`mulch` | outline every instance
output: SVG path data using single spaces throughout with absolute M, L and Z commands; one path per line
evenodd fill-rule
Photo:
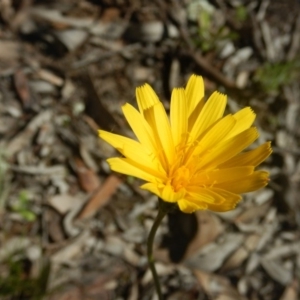
M 111 172 L 105 159 L 117 155 L 114 149 L 98 138 L 97 129 L 102 129 L 133 137 L 122 115 L 121 106 L 127 102 L 135 105 L 135 88 L 147 81 L 156 91 L 168 110 L 171 88 L 184 85 L 191 73 L 204 76 L 207 97 L 214 89 L 228 94 L 228 112 L 234 112 L 245 106 L 251 106 L 257 114 L 256 124 L 260 133 L 259 144 L 271 139 L 274 152 L 262 167 L 270 172 L 271 180 L 266 188 L 244 196 L 241 204 L 233 211 L 220 214 L 204 211 L 189 215 L 175 212 L 165 219 L 157 234 L 154 253 L 165 299 L 261 300 L 299 300 L 300 252 L 300 163 L 299 124 L 300 102 L 300 2 L 295 0 L 284 1 L 228 0 L 207 1 L 201 0 L 184 1 L 90 0 L 39 1 L 29 0 L 14 1 L 0 0 L 0 287 L 0 299 L 47 299 L 51 300 L 82 299 L 156 299 L 153 282 L 146 260 L 146 239 L 157 210 L 157 198 L 139 188 L 140 180 Z

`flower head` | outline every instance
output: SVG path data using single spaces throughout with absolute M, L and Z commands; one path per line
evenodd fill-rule
M 169 117 L 153 89 L 147 84 L 135 89 L 139 111 L 127 103 L 122 107 L 124 115 L 137 138 L 137 141 L 122 136 L 99 130 L 100 137 L 117 149 L 125 157 L 109 158 L 108 162 L 112 170 L 143 179 L 146 183 L 140 187 L 152 192 L 165 201 L 177 203 L 181 211 L 188 213 L 207 209 L 220 212 L 232 210 L 241 199 L 240 194 L 254 191 L 267 185 L 269 176 L 268 172 L 254 169 L 272 153 L 270 142 L 265 143 L 253 150 L 242 152 L 258 138 L 258 130 L 252 126 L 255 119 L 255 115 L 249 106 L 233 114 L 223 116 L 227 100 L 226 96 L 216 91 L 204 102 L 204 84 L 201 76 L 192 75 L 187 84 L 186 88 L 175 88 L 172 93 Z

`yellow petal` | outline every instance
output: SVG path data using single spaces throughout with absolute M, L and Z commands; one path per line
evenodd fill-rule
M 208 208 L 207 209 L 217 212 L 225 212 L 231 210 L 232 210 L 236 207 L 237 203 L 239 203 L 242 198 L 241 196 L 233 193 L 231 193 L 225 190 L 214 188 L 210 190 L 217 195 L 218 195 L 226 200 L 225 201 L 219 204 L 217 203 L 212 204 L 208 204 Z
M 230 133 L 226 136 L 226 139 L 228 139 L 242 132 L 251 127 L 254 121 L 256 116 L 252 109 L 249 107 L 247 107 L 243 109 L 234 114 L 233 116 L 237 121 L 234 127 Z
M 202 202 L 207 204 L 210 203 L 221 203 L 225 201 L 225 199 L 213 193 L 212 193 L 210 188 L 196 187 L 189 187 L 188 190 L 188 194 L 185 198 L 196 203 Z
M 107 161 L 113 171 L 132 176 L 151 182 L 159 182 L 157 181 L 162 180 L 166 179 L 162 177 L 161 173 L 157 172 L 157 170 L 150 169 L 145 166 L 142 166 L 131 160 L 126 158 L 108 158 Z
M 184 191 L 183 189 L 177 192 L 176 193 L 170 185 L 165 185 L 163 189 L 162 190 L 161 198 L 166 201 L 169 202 L 176 202 L 180 199 L 184 197 L 185 193 L 185 189 Z
M 189 79 L 187 85 L 185 89 L 186 98 L 188 102 L 188 116 L 190 116 L 196 107 L 197 106 L 198 106 L 200 102 L 203 102 L 204 92 L 204 86 L 203 77 L 199 76 L 193 74 Z
M 150 126 L 149 125 L 142 116 L 134 107 L 127 103 L 122 107 L 122 109 L 125 117 L 131 128 L 140 142 L 142 144 L 147 148 L 154 153 L 157 153 L 158 149 L 157 151 L 158 146 L 157 146 L 153 137 L 153 132 Z
M 180 199 L 184 197 L 185 193 L 184 189 L 178 192 L 174 192 L 174 190 L 168 185 L 164 185 L 155 183 L 147 183 L 141 186 L 141 188 L 145 190 L 147 190 L 153 193 L 162 199 L 168 202 L 176 202 Z
M 155 92 L 150 85 L 146 84 L 145 84 L 142 86 L 137 88 L 136 90 L 136 94 L 137 102 L 139 109 L 140 113 L 144 116 L 144 111 L 152 107 L 156 104 L 160 102 L 158 97 Z
M 152 130 L 152 132 L 156 145 L 159 149 L 159 153 L 163 154 L 160 160 L 164 160 L 163 164 L 166 169 L 168 164 L 172 163 L 174 158 L 175 152 L 174 146 L 173 139 L 170 126 L 169 119 L 164 108 L 162 104 L 153 90 L 148 84 L 138 88 L 136 91 L 138 103 L 139 108 L 148 124 Z
M 211 169 L 209 168 L 215 167 L 228 160 L 245 149 L 257 139 L 258 133 L 256 128 L 253 127 L 248 129 L 236 136 L 230 139 L 225 141 L 219 145 L 214 149 L 211 150 L 211 152 L 207 153 L 202 157 L 197 166 L 198 170 L 204 168 Z
M 98 131 L 100 137 L 125 156 L 130 158 L 132 150 L 135 150 L 134 157 L 137 161 L 140 160 L 144 159 L 149 160 L 149 155 L 150 157 L 151 153 L 148 149 L 138 142 L 129 138 L 116 134 L 101 130 Z M 125 152 L 125 144 L 127 147 L 127 151 L 129 152 Z M 137 157 L 141 156 L 141 158 Z
M 272 152 L 271 146 L 271 142 L 266 142 L 255 149 L 247 152 L 241 153 L 227 161 L 218 167 L 223 168 L 228 168 L 238 166 L 257 166 L 267 159 L 267 158 Z
M 187 104 L 185 94 L 185 92 L 183 88 L 173 89 L 171 99 L 170 115 L 171 127 L 174 143 L 175 147 L 180 143 L 183 138 L 183 136 L 187 134 L 188 123 L 187 108 Z
M 185 213 L 192 213 L 196 211 L 197 210 L 206 210 L 208 206 L 206 203 L 200 202 L 193 202 L 189 200 L 185 199 L 182 199 L 178 201 L 178 205 L 181 211 Z
M 216 184 L 215 187 L 229 191 L 233 193 L 239 194 L 251 192 L 259 189 L 267 185 L 269 180 L 269 173 L 265 171 L 257 171 L 252 174 L 234 182 L 227 182 L 219 184 Z
M 199 186 L 201 185 L 208 186 L 217 184 L 230 181 L 233 182 L 251 174 L 255 171 L 253 166 L 245 166 L 243 167 L 239 167 L 224 169 L 220 169 L 212 170 L 207 172 L 203 172 L 199 174 L 194 175 L 192 179 L 190 184 L 193 186 L 195 185 Z
M 199 138 L 199 144 L 192 153 L 191 156 L 196 155 L 200 155 L 211 148 L 214 147 L 223 142 L 223 141 L 227 135 L 232 129 L 235 125 L 236 121 L 232 115 L 227 115 L 227 116 L 223 118 L 215 124 L 212 128 L 208 129 L 206 133 L 204 133 L 204 136 Z
M 136 141 L 119 135 L 110 133 L 105 131 L 99 130 L 99 136 L 119 151 L 123 155 L 131 160 L 136 162 L 146 168 L 153 169 L 162 174 L 160 176 L 167 176 L 159 161 L 149 150 L 142 145 Z
M 198 119 L 201 112 L 205 103 L 203 100 L 199 102 L 193 111 L 188 118 L 188 132 L 192 132 L 191 131 L 195 124 L 197 120 Z
M 214 92 L 207 101 L 204 106 L 190 133 L 191 139 L 191 141 L 195 140 L 208 128 L 217 121 L 223 116 L 227 100 L 227 96 L 217 92 Z
M 241 199 L 241 196 L 218 188 L 210 188 L 208 189 L 202 189 L 204 190 L 202 194 L 207 196 L 206 197 L 202 196 L 202 200 L 200 200 L 199 196 L 193 199 L 189 199 L 181 200 L 177 203 L 183 202 L 179 206 L 182 211 L 185 212 L 190 213 L 196 210 L 200 210 L 207 209 L 218 212 L 222 212 L 227 211 L 234 209 L 237 204 Z
M 147 84 L 144 85 L 136 89 L 136 95 L 139 109 L 141 113 L 149 125 L 151 127 L 156 140 L 159 140 L 157 135 L 157 131 L 156 120 L 154 112 L 154 107 L 160 103 L 160 102 L 156 94 L 152 88 Z
M 140 186 L 141 189 L 147 190 L 152 193 L 156 195 L 160 198 L 161 198 L 162 190 L 162 189 L 158 183 L 156 183 L 148 182 L 150 183 L 146 183 Z
M 169 121 L 168 117 L 162 104 L 163 103 L 158 103 L 158 104 L 154 106 L 155 126 L 153 123 L 153 127 L 156 126 L 157 135 L 159 136 L 159 139 L 163 149 L 168 162 L 170 164 L 174 161 L 175 151 L 175 149 Z

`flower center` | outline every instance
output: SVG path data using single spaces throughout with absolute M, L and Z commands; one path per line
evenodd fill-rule
M 174 172 L 171 179 L 171 184 L 173 187 L 175 192 L 177 192 L 188 185 L 190 178 L 190 170 L 186 166 L 182 166 L 180 167 L 174 171 Z

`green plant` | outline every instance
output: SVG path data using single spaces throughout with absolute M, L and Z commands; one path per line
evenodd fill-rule
M 36 217 L 35 213 L 30 210 L 29 200 L 27 191 L 26 190 L 22 190 L 19 194 L 18 201 L 17 203 L 13 205 L 12 210 L 15 212 L 19 213 L 22 217 L 24 219 L 27 221 L 32 222 L 30 221 L 35 221 Z
M 191 25 L 191 31 L 193 34 L 193 41 L 196 47 L 199 47 L 203 52 L 207 52 L 215 49 L 219 50 L 224 46 L 224 42 L 232 41 L 238 38 L 238 34 L 230 29 L 226 24 L 226 19 L 221 16 L 219 10 L 207 0 L 191 0 L 187 8 L 188 19 L 193 22 L 193 24 L 197 23 L 197 25 Z M 247 18 L 247 12 L 246 8 L 241 6 L 236 9 L 236 19 L 239 21 L 243 20 Z
M 300 59 L 288 62 L 270 63 L 266 63 L 261 67 L 257 70 L 255 75 L 254 80 L 260 83 L 264 89 L 268 92 L 276 92 L 282 85 L 286 85 L 290 83 L 294 80 L 300 77 Z
M 13 256 L 9 257 L 5 263 L 5 266 L 1 266 L 1 269 L 6 268 L 5 275 L 0 274 L 0 296 L 6 297 L 0 299 L 32 299 L 37 300 L 42 299 L 45 294 L 50 271 L 50 264 L 48 263 L 44 264 L 40 270 L 39 274 L 37 278 L 30 278 L 28 271 L 28 265 L 30 262 L 23 259 L 16 259 L 14 254 Z
M 248 17 L 248 13 L 246 7 L 242 6 L 238 6 L 235 11 L 235 15 L 236 19 L 240 22 L 242 22 L 246 21 L 247 17 Z

